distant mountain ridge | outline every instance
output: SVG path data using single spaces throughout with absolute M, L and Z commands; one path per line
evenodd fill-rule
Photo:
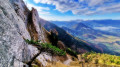
M 71 35 L 61 28 L 60 28 L 54 24 L 49 22 L 42 19 L 40 20 L 41 22 L 40 23 L 44 26 L 46 30 L 50 31 L 52 29 L 56 29 L 57 33 L 58 31 L 58 36 L 61 41 L 65 44 L 66 44 L 67 47 L 70 47 L 74 49 L 75 50 L 77 50 L 77 52 L 81 51 L 79 52 L 83 51 L 83 52 L 87 50 L 88 51 L 92 51 L 101 52 L 101 50 L 94 47 L 90 47 L 92 46 L 93 46 L 93 45 L 83 41 L 83 40 L 76 38 Z M 44 22 L 44 23 L 43 24 L 43 22 Z
M 56 22 L 56 24 L 54 21 L 54 23 L 65 30 L 72 35 L 79 38 L 89 42 L 93 44 L 97 47 L 101 48 L 103 51 L 104 52 L 110 53 L 111 54 L 115 54 L 120 55 L 118 54 L 119 52 L 116 52 L 116 53 L 112 51 L 117 47 L 117 50 L 119 51 L 120 48 L 115 45 L 112 47 L 111 45 L 111 48 L 114 48 L 112 49 L 107 48 L 110 47 L 111 44 L 112 45 L 116 43 L 119 45 L 119 43 L 117 42 L 118 41 L 119 41 L 118 39 L 117 41 L 115 42 L 111 43 L 107 42 L 108 41 L 104 42 L 98 42 L 101 41 L 96 39 L 103 38 L 102 40 L 110 39 L 108 38 L 112 36 L 117 38 L 118 37 L 120 36 L 117 34 L 106 31 L 98 30 L 93 28 L 88 25 L 90 25 L 90 21 L 80 21 L 78 24 L 78 21 L 72 21 L 74 22 L 71 21 L 70 23 L 66 22 L 61 23 L 61 26 L 60 24 L 59 26 L 60 22 Z M 91 23 L 91 25 L 96 26 L 98 23 L 93 24 L 95 23 Z M 71 26 L 67 26 L 70 24 L 73 24 Z M 99 24 L 99 25 L 103 26 L 100 24 Z M 107 44 L 108 44 L 110 45 L 108 46 Z M 112 52 L 114 53 L 111 53 Z
M 50 21 L 50 22 L 55 24 L 58 25 L 63 25 L 71 23 L 72 24 L 81 23 L 83 23 L 88 26 L 91 27 L 104 25 L 111 26 L 120 27 L 119 24 L 120 24 L 120 20 L 115 20 L 107 19 L 105 20 L 78 20 L 64 21 Z M 73 22 L 74 22 L 75 23 L 73 23 Z M 114 23 L 113 24 L 113 22 L 114 22 Z

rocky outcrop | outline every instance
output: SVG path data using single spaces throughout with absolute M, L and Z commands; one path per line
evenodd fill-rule
M 1 30 L 0 35 L 0 47 L 1 45 L 0 50 L 0 66 L 3 67 L 11 67 L 15 66 L 17 67 L 21 67 L 25 64 L 22 62 L 28 61 L 31 56 L 31 54 L 29 53 L 31 53 L 27 44 L 25 43 L 23 38 L 21 37 L 24 37 L 28 39 L 30 39 L 30 37 L 28 31 L 27 31 L 23 20 L 19 17 L 17 15 L 11 4 L 8 0 L 3 0 L 5 1 L 0 0 L 0 30 L 1 28 L 0 32 Z M 23 56 L 28 56 L 26 57 Z
M 44 34 L 48 31 L 43 30 L 43 27 L 40 25 L 39 24 L 40 21 L 38 20 L 40 20 L 39 17 L 37 10 L 33 8 L 32 8 L 31 12 L 30 9 L 29 11 L 25 4 L 22 0 L 10 0 L 11 3 L 18 16 L 23 20 L 29 33 L 30 33 L 31 38 L 35 40 L 41 40 L 43 42 L 47 42 L 45 40 L 45 36 L 41 34 Z
M 43 31 L 43 27 L 40 25 L 39 24 L 40 20 L 39 22 L 39 17 L 38 13 L 36 9 L 32 8 L 31 13 L 30 11 L 28 18 L 29 16 L 28 21 L 27 25 L 28 29 L 28 30 L 31 36 L 32 39 L 33 37 L 33 40 L 40 40 L 45 43 L 46 42 L 45 39 L 44 33 L 46 33 L 44 29 Z
M 36 10 L 34 9 L 31 11 L 29 11 L 22 0 L 0 0 L 0 47 L 1 45 L 0 50 L 0 67 L 23 67 L 24 65 L 27 66 L 25 63 L 29 61 L 30 61 L 30 60 L 34 55 L 38 53 L 38 49 L 33 46 L 27 44 L 24 39 L 31 39 L 31 37 L 34 38 L 36 38 L 42 41 L 42 42 L 46 42 L 44 38 L 44 35 L 43 35 L 45 31 L 41 26 L 40 27 L 38 23 L 39 21 L 39 17 Z M 30 28 L 28 27 L 33 28 L 31 27 L 30 26 L 31 24 L 35 25 L 33 26 L 34 30 L 35 28 L 35 33 L 33 33 L 34 31 L 27 28 Z M 31 17 L 32 18 L 31 23 L 28 21 Z M 35 36 L 31 36 L 33 35 L 37 35 L 37 37 Z M 28 16 L 31 14 L 32 14 L 32 16 Z M 32 31 L 33 34 L 31 34 Z M 29 23 L 30 25 L 28 25 Z
M 29 16 L 28 18 L 28 16 L 30 12 L 30 10 L 28 9 L 23 1 L 24 0 L 9 0 L 15 11 L 19 17 L 23 20 L 26 25 L 28 21 Z

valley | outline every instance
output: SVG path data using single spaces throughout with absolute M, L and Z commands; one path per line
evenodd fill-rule
M 63 21 L 62 23 L 60 22 L 51 22 L 54 23 L 60 27 L 65 30 L 72 35 L 79 38 L 84 40 L 88 42 L 93 44 L 95 47 L 99 48 L 102 52 L 115 55 L 119 55 L 120 54 L 119 50 L 120 52 L 120 42 L 119 44 L 120 40 L 120 36 L 118 30 L 117 33 L 114 29 L 110 29 L 110 30 L 114 30 L 113 31 L 109 31 L 109 29 L 108 30 L 99 30 L 94 28 L 99 26 L 98 25 L 102 26 L 100 27 L 105 26 L 109 26 L 109 25 L 113 26 L 111 25 L 115 26 L 114 24 L 116 24 L 120 22 L 117 20 L 118 21 L 114 20 L 116 21 L 112 20 L 114 21 L 110 20 L 112 21 L 109 20 L 110 24 L 108 24 L 107 20 L 102 20 L 105 22 L 100 24 L 100 23 L 99 19 L 96 23 L 92 21 L 72 21 L 68 22 L 67 20 L 67 22 Z M 115 22 L 115 21 L 117 22 L 112 24 L 112 22 Z M 116 26 L 117 27 L 120 27 L 118 26 L 120 25 Z M 72 24 L 73 23 L 75 24 Z M 70 25 L 71 24 L 73 25 Z

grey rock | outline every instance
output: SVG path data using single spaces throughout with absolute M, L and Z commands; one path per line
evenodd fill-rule
M 34 47 L 29 45 L 25 42 L 23 38 L 27 39 L 31 39 L 31 38 L 28 31 L 27 31 L 25 23 L 25 19 L 24 21 L 22 17 L 21 19 L 21 16 L 27 16 L 25 15 L 20 14 L 22 15 L 20 16 L 18 15 L 15 10 L 11 4 L 15 2 L 15 1 L 10 0 L 9 2 L 9 0 L 0 0 L 0 67 L 23 67 L 23 65 L 24 65 L 28 66 L 23 62 L 26 62 L 30 60 L 32 56 L 37 53 L 37 49 Z M 18 2 L 19 4 L 19 1 Z

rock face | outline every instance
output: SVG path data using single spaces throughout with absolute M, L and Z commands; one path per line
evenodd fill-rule
M 24 65 L 28 66 L 24 63 L 30 60 L 38 51 L 36 48 L 27 44 L 24 39 L 31 39 L 31 37 L 37 39 L 41 40 L 42 42 L 46 42 L 44 38 L 45 36 L 43 35 L 45 31 L 41 26 L 40 27 L 38 23 L 39 21 L 39 17 L 36 10 L 34 9 L 31 11 L 29 11 L 22 0 L 0 0 L 0 67 L 23 67 Z M 27 20 L 31 19 L 31 22 L 30 22 Z M 35 34 L 34 31 L 30 29 L 34 29 L 35 30 Z M 31 26 L 29 25 L 33 25 L 33 27 Z M 31 13 L 31 17 L 30 15 Z
M 47 42 L 45 40 L 43 28 L 41 25 L 39 25 L 40 20 L 39 22 L 39 17 L 38 13 L 36 9 L 32 8 L 32 10 L 29 15 L 28 18 L 29 16 L 28 21 L 27 25 L 28 29 L 28 30 L 31 36 L 31 38 L 33 38 L 35 40 L 41 40 L 43 42 Z M 32 31 L 32 32 L 31 33 L 31 31 Z

